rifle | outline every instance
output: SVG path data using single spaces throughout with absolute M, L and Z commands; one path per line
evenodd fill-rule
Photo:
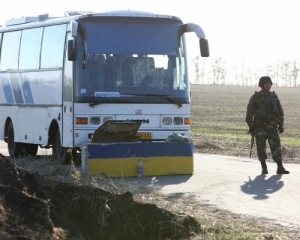
M 251 141 L 250 154 L 249 158 L 251 158 L 253 146 L 254 144 L 254 135 L 256 134 L 251 134 Z

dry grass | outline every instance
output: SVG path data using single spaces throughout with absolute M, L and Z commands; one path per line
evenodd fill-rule
M 187 214 L 197 219 L 200 224 L 200 230 L 201 234 L 195 235 L 193 239 L 240 239 L 238 240 L 247 239 L 279 239 L 299 239 L 299 230 L 291 227 L 284 227 L 268 219 L 251 217 L 246 215 L 241 215 L 235 214 L 229 211 L 219 209 L 214 206 L 204 203 L 200 203 L 191 196 L 189 198 L 175 197 L 161 196 L 160 194 L 153 192 L 155 193 L 142 195 L 138 193 L 135 198 L 143 202 L 153 203 L 162 208 L 169 210 L 178 214 Z

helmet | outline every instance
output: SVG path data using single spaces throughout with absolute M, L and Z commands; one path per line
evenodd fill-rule
M 270 82 L 272 86 L 272 83 L 273 85 L 271 78 L 267 76 L 264 76 L 260 78 L 259 81 L 259 85 L 258 83 L 259 87 L 261 87 L 262 88 L 264 83 Z

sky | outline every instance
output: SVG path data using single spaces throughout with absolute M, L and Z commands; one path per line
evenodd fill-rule
M 6 1 L 5 6 L 1 6 L 0 11 L 0 25 L 4 25 L 5 20 L 25 16 L 36 16 L 40 14 L 49 13 L 50 16 L 63 16 L 64 12 L 72 10 L 100 12 L 116 10 L 136 10 L 162 14 L 173 15 L 181 18 L 184 23 L 192 22 L 200 25 L 203 29 L 209 42 L 211 58 L 221 58 L 230 60 L 239 59 L 244 59 L 255 64 L 261 64 L 267 62 L 274 62 L 278 60 L 291 60 L 300 57 L 300 33 L 299 29 L 300 19 L 298 0 L 210 0 L 186 0 L 182 1 L 166 0 L 152 0 L 148 1 L 138 0 L 80 0 L 76 1 L 56 0 L 47 1 L 35 0 L 15 0 L 13 1 Z M 199 55 L 199 49 L 197 37 L 193 33 L 189 33 L 187 38 L 189 46 L 188 50 L 191 58 Z

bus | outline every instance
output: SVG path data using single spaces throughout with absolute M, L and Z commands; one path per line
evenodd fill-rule
M 190 91 L 186 45 L 186 33 L 194 32 L 199 40 L 200 53 L 202 57 L 209 57 L 208 42 L 201 27 L 193 23 L 184 24 L 181 19 L 175 16 L 128 10 L 98 13 L 69 11 L 63 17 L 51 17 L 47 14 L 31 17 L 14 18 L 6 21 L 5 26 L 0 27 L 0 139 L 6 141 L 10 157 L 24 155 L 36 156 L 39 147 L 52 149 L 53 158 L 63 164 L 68 163 L 73 155 L 81 149 L 83 143 L 90 143 L 94 133 L 104 122 L 111 120 L 143 120 L 137 135 L 142 139 L 153 141 L 165 141 L 170 134 L 177 133 L 190 137 Z

